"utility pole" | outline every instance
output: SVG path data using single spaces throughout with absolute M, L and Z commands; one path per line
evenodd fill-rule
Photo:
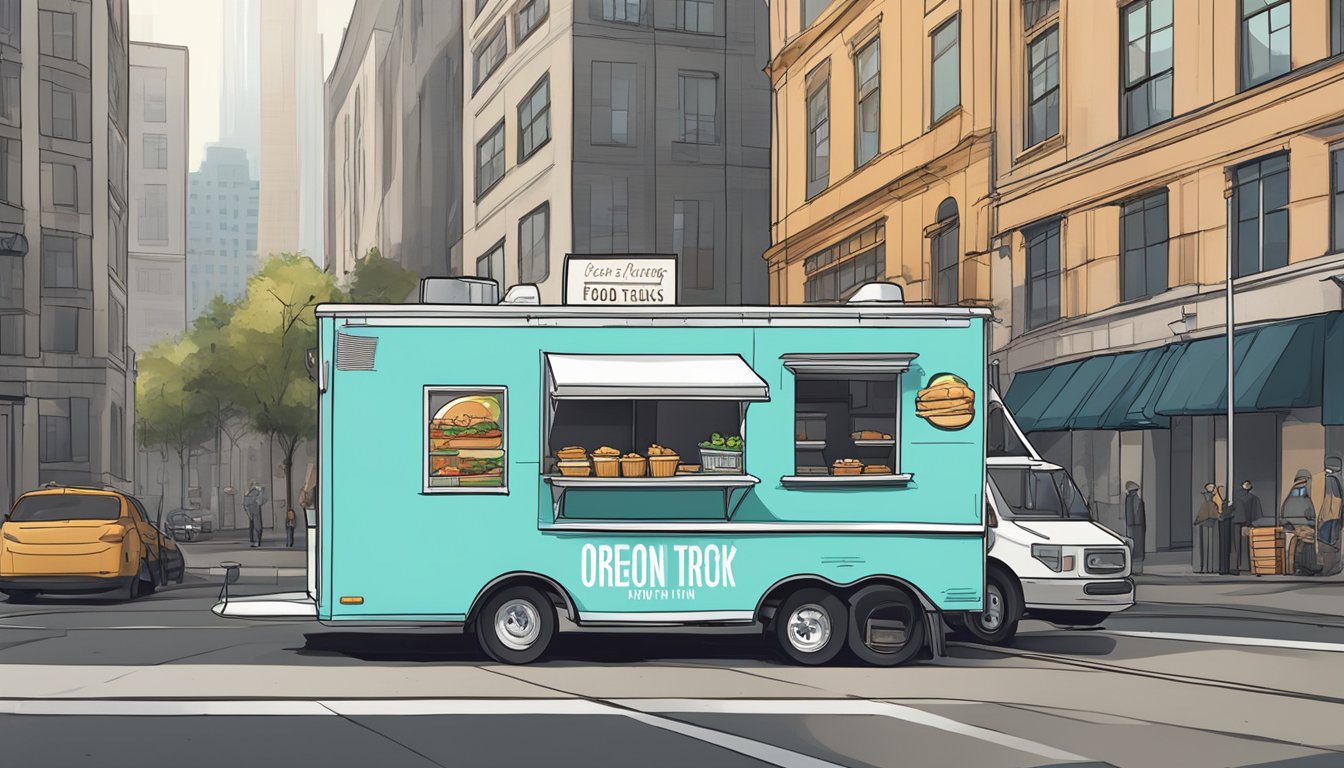
M 1234 263 L 1235 257 L 1233 243 L 1233 184 L 1230 175 L 1225 189 L 1226 209 L 1226 273 L 1225 278 L 1226 308 L 1227 398 L 1226 488 L 1224 502 L 1224 508 L 1229 503 L 1234 485 L 1235 428 L 1235 407 L 1234 308 Z

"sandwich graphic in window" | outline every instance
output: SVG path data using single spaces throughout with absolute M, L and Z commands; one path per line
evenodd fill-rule
M 916 415 L 926 420 L 937 428 L 951 431 L 963 429 L 973 421 L 975 412 L 974 407 L 975 394 L 964 379 L 951 373 L 941 373 L 934 376 L 926 387 L 917 393 L 916 402 Z
M 429 395 L 430 404 L 429 441 L 429 487 L 436 488 L 479 487 L 502 487 L 504 470 L 501 393 L 442 391 L 430 390 Z

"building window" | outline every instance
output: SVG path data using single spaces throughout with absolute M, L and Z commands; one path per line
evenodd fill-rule
M 146 169 L 168 169 L 167 158 L 168 143 L 167 134 L 145 133 L 142 140 L 142 167 Z
M 1288 194 L 1289 186 L 1289 159 L 1287 153 L 1280 153 L 1239 166 L 1233 170 L 1234 252 L 1236 256 L 1235 276 L 1239 277 L 1286 266 L 1288 262 L 1289 228 Z
M 1059 26 L 1055 25 L 1034 38 L 1028 46 L 1029 71 L 1028 76 L 1028 118 L 1026 147 L 1030 147 L 1059 133 L 1060 93 L 1059 82 L 1060 73 L 1059 58 Z
M 1026 229 L 1024 233 L 1026 241 L 1027 269 L 1027 309 L 1026 326 L 1029 331 L 1060 319 L 1061 288 L 1060 247 L 1061 221 L 1056 219 Z
M 53 162 L 49 164 L 51 189 L 51 199 L 53 207 L 79 211 L 79 187 L 76 168 L 71 164 Z
M 526 160 L 539 148 L 550 140 L 550 108 L 549 75 L 544 75 L 518 107 L 519 137 L 519 162 Z
M 1241 89 L 1253 87 L 1291 71 L 1291 0 L 1240 0 L 1241 8 Z
M 42 351 L 49 352 L 77 354 L 79 350 L 80 324 L 80 315 L 81 311 L 78 307 L 64 306 L 49 306 L 44 308 L 42 319 Z
M 57 138 L 76 140 L 78 138 L 76 130 L 76 98 L 74 93 L 70 90 L 54 83 L 49 83 L 50 99 L 49 103 L 50 113 L 50 135 Z
M 956 305 L 959 300 L 960 233 L 958 208 L 955 200 L 947 198 L 939 206 L 937 213 L 938 228 L 931 240 L 931 253 L 933 269 L 933 285 L 932 296 L 936 305 Z
M 544 203 L 521 218 L 519 222 L 519 249 L 518 262 L 519 282 L 525 284 L 540 284 L 549 277 L 549 203 Z
M 125 451 L 125 424 L 124 407 L 114 402 L 110 409 L 109 450 L 110 470 L 113 475 L 120 478 L 126 478 Z
M 40 11 L 40 53 L 68 60 L 75 60 L 75 18 L 73 14 L 53 11 Z
M 115 297 L 110 297 L 109 305 L 108 330 L 108 337 L 109 353 L 118 360 L 125 360 L 126 328 L 126 311 L 120 302 Z
M 49 288 L 81 288 L 77 258 L 78 246 L 75 239 L 67 236 L 42 235 L 43 286 Z
M 595 253 L 616 253 L 629 251 L 629 230 L 628 223 L 629 201 L 628 179 L 620 176 L 609 179 L 598 179 L 593 182 L 590 189 L 590 250 Z
M 476 200 L 480 199 L 501 180 L 504 174 L 504 143 L 504 121 L 502 120 L 477 144 L 476 155 L 477 160 L 476 177 Z
M 143 91 L 143 118 L 146 122 L 163 123 L 167 121 L 166 89 L 167 85 L 166 69 L 154 67 L 136 67 L 140 72 Z
M 39 399 L 38 404 L 39 426 L 40 433 L 39 458 L 42 463 L 89 461 L 89 398 L 61 398 L 56 399 Z
M 0 194 L 4 202 L 16 206 L 22 206 L 22 165 L 23 161 L 21 143 L 17 140 L 5 138 L 0 138 Z
M 804 302 L 809 303 L 833 303 L 844 299 L 864 284 L 882 279 L 885 275 L 885 222 L 877 222 L 818 253 L 804 259 Z
M 1344 52 L 1344 0 L 1331 0 L 1330 15 L 1331 41 L 1331 52 L 1333 56 Z
M 22 0 L 0 0 L 0 43 L 18 49 L 20 42 Z
M 478 89 L 498 68 L 504 60 L 507 54 L 507 47 L 506 24 L 502 19 L 489 36 L 485 44 L 476 50 L 473 57 L 473 88 Z
M 1058 12 L 1059 0 L 1022 0 L 1024 23 L 1024 30 L 1031 31 L 1039 24 Z
M 591 74 L 592 112 L 592 144 L 597 145 L 633 145 L 632 114 L 631 110 L 636 74 L 636 65 L 631 63 L 593 62 Z
M 811 25 L 826 7 L 830 4 L 831 0 L 801 0 L 801 16 L 802 26 L 804 29 Z
M 857 109 L 856 166 L 862 166 L 876 156 L 880 149 L 881 98 L 880 87 L 881 65 L 879 39 L 874 39 L 861 49 L 855 58 L 855 68 L 857 88 Z
M 678 265 L 683 288 L 698 290 L 710 290 L 714 288 L 715 269 L 714 256 L 714 213 L 712 207 L 699 201 L 689 200 L 678 200 L 674 202 L 673 224 L 673 250 L 678 256 Z
M 20 312 L 0 314 L 0 355 L 20 356 L 25 354 L 24 341 L 24 315 Z
M 678 29 L 698 33 L 714 33 L 714 17 L 715 11 L 714 0 L 678 0 L 676 23 Z
M 9 125 L 20 126 L 21 104 L 21 66 L 19 62 L 10 60 L 2 60 L 0 66 L 0 119 Z
M 1331 152 L 1331 210 L 1332 232 L 1331 237 L 1332 251 L 1344 251 L 1344 149 L 1336 149 Z
M 144 196 L 139 214 L 137 239 L 142 242 L 166 242 L 168 238 L 167 186 L 162 184 L 146 184 L 144 188 Z
M 1168 289 L 1168 252 L 1169 232 L 1167 191 L 1163 191 L 1124 203 L 1121 216 L 1122 274 L 1121 297 L 1123 302 L 1160 294 Z
M 716 144 L 718 140 L 716 123 L 717 115 L 718 79 L 716 75 L 708 73 L 689 73 L 681 72 L 679 77 L 682 117 L 681 141 L 686 143 L 705 144 Z
M 640 24 L 641 14 L 641 0 L 603 0 L 603 20 L 633 24 Z
M 432 493 L 507 492 L 507 452 L 506 389 L 491 387 L 426 387 L 424 391 L 426 423 L 425 440 L 424 491 Z
M 21 310 L 25 307 L 23 298 L 25 257 L 12 255 L 0 254 L 0 310 Z
M 814 72 L 815 77 L 809 76 L 809 91 L 807 100 L 808 152 L 807 159 L 808 180 L 806 194 L 809 199 L 826 189 L 829 184 L 830 152 L 829 66 L 823 74 Z
M 517 7 L 515 14 L 515 35 L 516 43 L 520 44 L 529 37 L 547 17 L 549 8 L 549 0 L 526 0 Z
M 960 105 L 960 68 L 959 17 L 955 16 L 933 31 L 931 37 L 932 65 L 931 94 L 932 122 L 937 122 Z
M 505 242 L 502 238 L 485 254 L 476 259 L 476 276 L 494 280 L 498 284 L 503 285 L 505 281 L 504 268 Z
M 1124 114 L 1126 136 L 1172 118 L 1173 62 L 1173 29 L 1172 0 L 1142 0 L 1123 8 L 1122 33 L 1124 37 L 1124 87 L 1122 110 Z

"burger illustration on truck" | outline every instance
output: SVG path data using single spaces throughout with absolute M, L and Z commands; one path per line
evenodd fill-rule
M 497 398 L 485 396 L 467 396 L 452 400 L 437 411 L 430 423 L 431 474 L 435 481 L 432 485 L 500 485 L 503 471 L 502 446 L 502 432 L 499 422 L 500 410 Z
M 916 415 L 926 420 L 939 429 L 953 431 L 965 428 L 973 421 L 975 412 L 974 402 L 975 394 L 965 380 L 955 374 L 947 373 L 940 373 L 932 377 L 928 385 L 916 394 Z

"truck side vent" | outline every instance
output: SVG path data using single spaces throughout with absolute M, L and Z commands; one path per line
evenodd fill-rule
M 378 341 L 378 337 L 353 335 L 337 332 L 336 367 L 338 371 L 373 371 Z

